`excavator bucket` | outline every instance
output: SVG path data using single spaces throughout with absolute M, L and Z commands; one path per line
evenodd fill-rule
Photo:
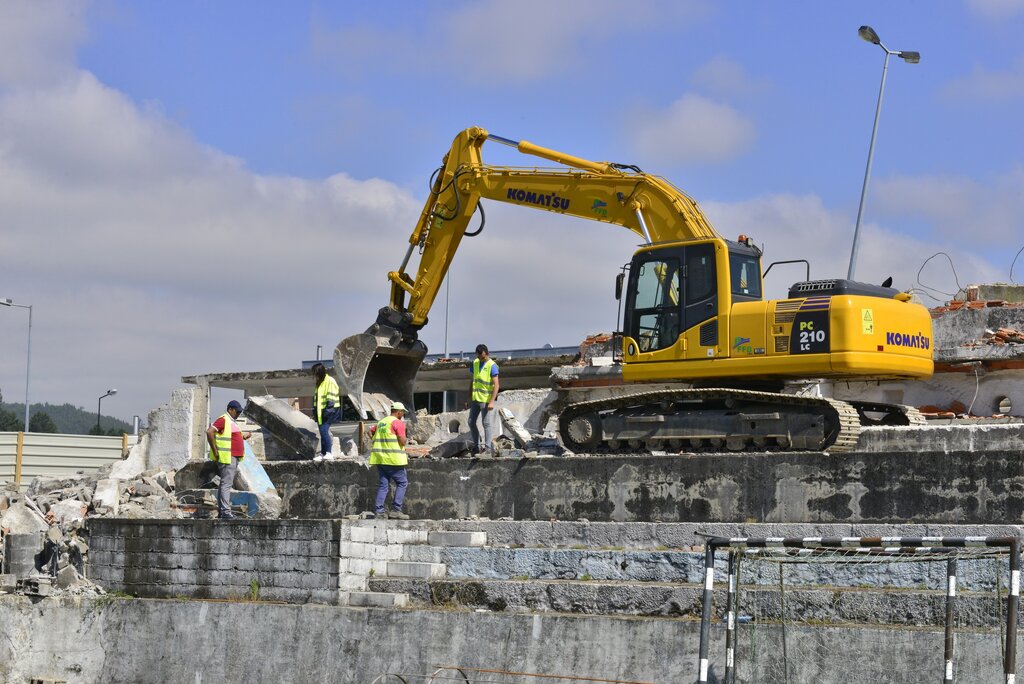
M 382 418 L 390 413 L 390 406 L 393 401 L 401 401 L 410 413 L 414 410 L 413 401 L 414 381 L 428 348 L 420 341 L 404 339 L 400 333 L 375 324 L 366 332 L 345 338 L 337 346 L 334 353 L 334 373 L 342 393 L 347 396 L 362 417 Z

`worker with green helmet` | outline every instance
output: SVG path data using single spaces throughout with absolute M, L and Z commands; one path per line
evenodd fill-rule
M 369 430 L 372 441 L 369 463 L 377 467 L 379 485 L 375 501 L 374 518 L 409 519 L 409 515 L 402 511 L 408 480 L 406 469 L 408 458 L 404 448 L 406 444 L 406 429 L 402 419 L 406 411 L 405 405 L 400 402 L 392 402 L 390 415 L 386 416 Z M 390 512 L 386 511 L 385 504 L 392 480 L 396 485 L 394 497 Z

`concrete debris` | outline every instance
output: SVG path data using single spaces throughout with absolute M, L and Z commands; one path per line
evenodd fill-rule
M 523 427 L 511 410 L 503 407 L 498 409 L 498 411 L 503 427 L 510 433 L 513 440 L 519 448 L 526 449 L 532 441 L 532 437 Z
M 15 500 L 0 518 L 0 531 L 4 534 L 26 534 L 44 532 L 49 528 L 45 518 L 32 510 L 24 502 Z
M 297 458 L 304 459 L 311 458 L 320 451 L 320 442 L 318 429 L 314 420 L 291 406 L 288 402 L 268 395 L 262 397 L 254 396 L 248 398 L 244 412 L 263 428 L 295 453 Z
M 463 436 L 457 436 L 449 441 L 439 444 L 430 449 L 427 457 L 437 459 L 467 456 L 471 455 L 473 444 L 471 440 Z
M 982 338 L 982 341 L 988 344 L 994 344 L 998 345 L 1007 344 L 1024 344 L 1024 332 L 1013 328 L 1004 328 L 1002 327 L 995 331 L 986 329 L 985 334 Z

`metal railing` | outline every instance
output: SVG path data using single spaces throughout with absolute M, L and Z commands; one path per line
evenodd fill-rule
M 13 483 L 23 491 L 33 479 L 40 476 L 64 477 L 83 472 L 92 472 L 107 464 L 121 460 L 127 453 L 128 449 L 136 443 L 137 437 L 133 435 L 111 436 L 93 436 L 44 433 L 0 432 L 0 483 Z

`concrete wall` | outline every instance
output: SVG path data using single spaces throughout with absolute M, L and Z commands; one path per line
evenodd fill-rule
M 250 603 L 135 599 L 95 600 L 50 599 L 40 602 L 13 596 L 0 598 L 0 633 L 10 637 L 0 640 L 0 681 L 25 682 L 33 678 L 63 681 L 156 684 L 219 682 L 338 682 L 368 684 L 384 673 L 432 674 L 437 664 L 640 682 L 695 682 L 700 623 L 673 618 L 633 619 L 555 615 L 517 615 L 455 611 L 404 611 Z M 791 684 L 836 681 L 836 671 L 857 675 L 841 681 L 940 681 L 943 636 L 931 630 L 850 629 L 820 630 L 820 653 L 844 653 L 845 663 L 828 673 L 811 668 L 789 674 Z M 959 633 L 957 672 L 975 682 L 1002 681 L 997 634 Z M 742 668 L 751 658 L 750 645 L 756 643 L 761 655 L 779 654 L 778 635 L 769 630 L 757 632 L 757 639 L 741 635 L 739 657 Z M 721 677 L 724 664 L 724 631 L 718 623 L 713 627 L 712 672 Z M 790 632 L 789 648 L 795 648 L 797 636 Z
M 148 597 L 239 598 L 249 596 L 255 580 L 262 599 L 292 602 L 336 603 L 338 596 L 338 573 L 339 523 L 328 521 L 253 520 L 234 522 L 206 520 L 135 520 L 91 518 L 87 522 L 90 548 L 87 576 L 107 589 Z
M 523 460 L 413 460 L 406 509 L 414 518 L 447 519 L 475 516 L 541 520 L 704 522 L 884 522 L 1014 524 L 1024 522 L 1024 460 L 1020 450 L 997 451 L 750 454 L 712 454 L 673 456 L 558 457 Z M 283 516 L 301 518 L 341 517 L 371 509 L 377 482 L 374 471 L 356 462 L 268 464 L 267 470 L 283 500 Z M 178 473 L 178 487 L 189 488 L 190 467 Z

